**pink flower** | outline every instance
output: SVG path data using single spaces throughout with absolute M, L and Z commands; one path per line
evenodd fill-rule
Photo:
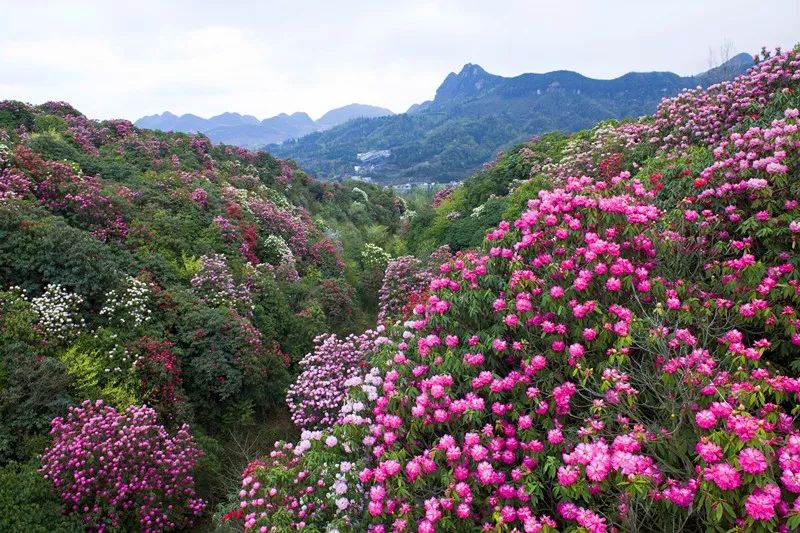
M 763 488 L 755 488 L 752 493 L 746 498 L 745 506 L 748 516 L 754 520 L 771 520 L 775 515 L 775 508 L 780 501 L 780 489 L 775 485 L 770 483 Z
M 704 429 L 708 429 L 712 427 L 716 424 L 717 420 L 715 416 L 711 410 L 703 410 L 696 413 L 695 418 L 696 424 L 700 427 Z
M 563 465 L 558 468 L 557 474 L 558 482 L 563 486 L 569 486 L 575 483 L 578 479 L 580 474 L 580 470 L 574 466 L 565 466 Z
M 557 428 L 549 430 L 547 435 L 547 439 L 550 444 L 556 445 L 561 443 L 564 439 L 561 430 Z
M 529 299 L 518 298 L 516 301 L 516 310 L 519 312 L 526 312 L 532 310 L 532 305 Z
M 704 438 L 696 444 L 695 449 L 702 459 L 709 463 L 714 463 L 720 461 L 724 455 L 721 447 L 713 442 L 706 439 L 708 438 Z
M 739 473 L 734 467 L 727 463 L 717 463 L 705 468 L 705 478 L 714 483 L 722 490 L 732 490 L 738 488 L 741 484 L 741 478 Z
M 739 463 L 743 471 L 752 474 L 759 474 L 765 471 L 768 466 L 767 461 L 763 454 L 758 450 L 753 448 L 744 448 L 739 454 Z

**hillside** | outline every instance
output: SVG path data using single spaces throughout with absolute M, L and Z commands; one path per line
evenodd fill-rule
M 222 143 L 249 148 L 258 148 L 270 143 L 279 143 L 287 139 L 301 137 L 312 132 L 321 131 L 340 125 L 357 118 L 371 118 L 392 115 L 391 111 L 381 107 L 358 104 L 350 104 L 327 112 L 316 122 L 304 112 L 296 112 L 290 115 L 285 113 L 259 121 L 255 116 L 228 112 L 206 119 L 190 113 L 179 116 L 167 111 L 159 115 L 151 115 L 140 118 L 133 123 L 138 127 L 157 130 L 190 133 L 203 133 L 216 143 Z
M 550 132 L 516 145 L 457 186 L 406 197 L 369 183 L 317 181 L 292 162 L 263 152 L 212 142 L 204 135 L 143 130 L 124 120 L 92 121 L 65 102 L 0 102 L 0 531 L 192 531 L 293 533 L 477 532 L 576 533 L 736 531 L 762 533 L 800 530 L 800 96 L 800 45 L 789 51 L 762 52 L 753 67 L 733 80 L 677 93 L 643 118 L 603 121 L 575 133 Z M 454 77 L 443 91 L 467 105 L 471 88 Z M 491 94 L 505 82 L 490 80 L 476 89 Z M 382 155 L 361 153 L 365 163 Z
M 293 434 L 284 417 L 284 392 L 302 357 L 312 349 L 318 333 L 357 331 L 374 322 L 385 251 L 395 248 L 405 204 L 390 192 L 367 185 L 319 183 L 292 164 L 267 154 L 227 145 L 213 145 L 206 136 L 143 130 L 124 120 L 92 121 L 66 103 L 52 102 L 37 106 L 7 100 L 0 103 L 0 511 L 0 531 L 64 530 L 57 508 L 37 480 L 38 456 L 47 444 L 50 420 L 86 400 L 100 400 L 123 411 L 130 405 L 146 404 L 155 411 L 136 415 L 155 418 L 173 430 L 188 422 L 206 452 L 199 495 L 213 505 L 227 493 L 220 467 L 244 461 L 231 439 L 232 431 L 266 439 Z M 25 511 L 36 499 L 44 506 L 37 513 Z
M 800 525 L 800 428 L 796 418 L 800 396 L 800 255 L 800 67 L 800 49 L 763 55 L 756 66 L 732 82 L 685 92 L 662 102 L 652 116 L 625 122 L 608 122 L 570 136 L 546 136 L 515 149 L 447 195 L 438 198 L 433 222 L 423 220 L 406 237 L 415 243 L 426 230 L 435 245 L 468 214 L 482 238 L 431 268 L 410 257 L 389 262 L 385 290 L 387 309 L 375 343 L 367 333 L 342 350 L 347 359 L 336 364 L 336 350 L 324 345 L 308 356 L 288 400 L 295 421 L 304 431 L 299 441 L 277 443 L 269 455 L 252 462 L 242 473 L 242 491 L 219 523 L 273 531 L 500 531 L 609 533 L 619 531 L 796 531 Z M 341 371 L 347 378 L 335 392 L 332 377 Z
M 269 151 L 295 160 L 320 179 L 339 179 L 353 175 L 368 176 L 381 183 L 444 182 L 459 180 L 491 159 L 498 150 L 527 139 L 534 134 L 552 131 L 571 132 L 590 127 L 602 120 L 635 117 L 652 113 L 661 99 L 676 94 L 682 89 L 715 83 L 723 76 L 736 76 L 752 64 L 752 56 L 741 54 L 716 69 L 690 77 L 682 77 L 668 72 L 630 73 L 612 80 L 594 80 L 571 71 L 559 71 L 542 74 L 524 74 L 511 78 L 489 74 L 478 65 L 468 64 L 457 74 L 451 72 L 437 90 L 434 100 L 414 106 L 405 114 L 366 120 L 356 120 L 329 130 L 268 147 Z M 365 166 L 358 159 L 356 154 L 374 150 L 390 150 L 389 156 Z

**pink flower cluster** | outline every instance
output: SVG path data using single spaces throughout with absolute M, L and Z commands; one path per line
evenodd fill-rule
M 23 180 L 15 179 L 5 185 L 19 197 L 23 196 L 27 193 L 32 194 L 38 202 L 56 214 L 68 216 L 91 230 L 92 235 L 102 240 L 117 239 L 124 239 L 128 232 L 128 226 L 117 206 L 103 190 L 105 183 L 100 177 L 83 175 L 66 163 L 46 161 L 32 150 L 23 146 L 18 146 L 15 152 L 15 164 L 28 178 Z M 22 188 L 26 183 L 30 187 L 26 192 Z
M 379 291 L 379 313 L 378 320 L 380 324 L 388 321 L 402 319 L 404 314 L 408 315 L 410 310 L 408 306 L 411 296 L 424 292 L 430 280 L 430 276 L 420 261 L 410 256 L 402 256 L 389 261 L 384 273 L 383 282 Z
M 93 403 L 88 401 L 77 407 L 71 407 L 66 418 L 57 418 L 52 421 L 53 442 L 43 455 L 41 473 L 51 482 L 63 501 L 65 512 L 80 516 L 90 531 L 114 531 L 122 529 L 133 529 L 152 532 L 179 529 L 192 525 L 205 506 L 204 502 L 196 497 L 192 472 L 201 453 L 184 425 L 172 436 L 156 422 L 156 413 L 151 408 L 131 406 L 123 414 L 99 401 Z
M 293 422 L 301 429 L 320 429 L 329 427 L 340 419 L 340 411 L 344 403 L 351 379 L 366 374 L 365 364 L 386 339 L 377 331 L 369 330 L 359 335 L 350 335 L 342 339 L 333 334 L 325 334 L 315 338 L 315 349 L 299 362 L 302 371 L 287 391 L 287 402 Z
M 306 258 L 309 254 L 309 235 L 312 224 L 304 213 L 296 214 L 287 209 L 282 208 L 268 200 L 258 200 L 249 202 L 248 207 L 260 222 L 266 233 L 280 236 L 285 239 L 294 255 L 298 258 Z
M 234 278 L 226 259 L 221 253 L 200 257 L 200 269 L 191 281 L 192 290 L 207 303 L 214 306 L 225 306 L 237 308 L 248 314 L 252 309 L 252 295 L 249 287 L 244 283 L 237 283 Z
M 735 79 L 712 86 L 706 90 L 700 89 L 688 90 L 675 97 L 663 100 L 655 115 L 655 124 L 664 147 L 677 146 L 684 148 L 692 144 L 714 145 L 720 141 L 728 130 L 748 118 L 759 118 L 761 112 L 778 94 L 795 86 L 800 79 L 800 52 L 791 50 L 771 57 L 751 68 L 746 74 Z

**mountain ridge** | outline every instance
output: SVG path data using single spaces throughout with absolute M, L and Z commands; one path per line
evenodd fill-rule
M 438 87 L 432 100 L 412 105 L 404 114 L 368 119 L 359 119 L 324 131 L 265 147 L 282 157 L 291 157 L 321 179 L 369 178 L 381 183 L 394 184 L 413 182 L 446 182 L 461 179 L 491 159 L 496 152 L 537 134 L 555 130 L 567 133 L 586 128 L 602 120 L 632 118 L 652 113 L 662 98 L 699 85 L 706 86 L 742 73 L 754 62 L 750 54 L 739 54 L 721 65 L 694 76 L 684 76 L 664 71 L 630 72 L 609 80 L 593 79 L 573 71 L 559 70 L 546 73 L 524 73 L 510 78 L 489 73 L 479 65 L 467 62 L 457 74 L 451 71 Z M 360 164 L 358 153 L 387 150 L 389 155 L 368 165 Z
M 289 114 L 283 113 L 260 120 L 252 115 L 243 115 L 237 112 L 226 112 L 207 118 L 188 113 L 179 116 L 169 111 L 158 114 L 144 116 L 133 122 L 137 127 L 167 131 L 190 133 L 205 133 L 212 141 L 252 148 L 272 143 L 278 143 L 289 138 L 293 138 L 334 127 L 356 118 L 375 117 L 393 114 L 390 110 L 382 107 L 353 103 L 330 110 L 315 122 L 307 113 L 299 111 Z

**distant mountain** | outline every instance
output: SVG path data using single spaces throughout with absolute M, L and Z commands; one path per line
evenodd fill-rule
M 261 147 L 266 144 L 279 143 L 287 139 L 301 137 L 310 133 L 325 130 L 343 124 L 352 119 L 379 117 L 393 114 L 389 109 L 361 104 L 351 104 L 327 112 L 318 121 L 314 121 L 309 115 L 303 112 L 297 112 L 290 115 L 284 113 L 259 121 L 255 116 L 228 112 L 207 119 L 191 114 L 178 116 L 168 111 L 161 114 L 142 117 L 135 122 L 137 127 L 167 131 L 177 131 L 191 133 L 200 132 L 208 135 L 212 141 L 254 148 Z
M 374 106 L 359 104 L 351 104 L 327 112 L 315 123 L 323 129 L 328 129 L 357 118 L 372 118 L 393 115 L 393 112 L 384 108 Z
M 541 74 L 524 74 L 509 78 L 491 74 L 475 64 L 466 64 L 458 74 L 450 73 L 437 90 L 433 100 L 413 105 L 404 114 L 368 119 L 353 120 L 325 131 L 312 133 L 302 138 L 268 146 L 268 150 L 282 157 L 290 157 L 321 179 L 340 179 L 353 176 L 369 177 L 381 183 L 427 182 L 445 182 L 463 178 L 493 157 L 496 151 L 528 138 L 533 134 L 556 130 L 570 132 L 589 127 L 602 120 L 635 117 L 652 113 L 662 98 L 699 85 L 705 86 L 737 76 L 753 64 L 752 55 L 740 54 L 720 66 L 695 76 L 684 77 L 668 72 L 629 73 L 612 80 L 592 79 L 572 71 L 558 71 Z M 358 155 L 373 152 L 387 155 L 364 162 Z

